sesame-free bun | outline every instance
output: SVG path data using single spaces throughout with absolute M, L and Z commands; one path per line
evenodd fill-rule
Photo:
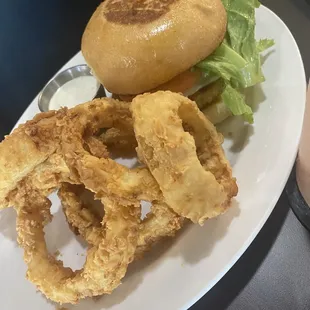
M 227 16 L 221 0 L 105 0 L 97 9 L 89 21 L 82 38 L 82 53 L 87 63 L 99 81 L 111 92 L 117 94 L 139 94 L 155 88 L 187 70 L 211 54 L 222 41 L 226 31 Z

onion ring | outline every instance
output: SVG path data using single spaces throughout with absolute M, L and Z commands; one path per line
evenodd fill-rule
M 96 245 L 100 243 L 104 236 L 101 223 L 101 219 L 97 216 L 93 214 L 87 205 L 82 201 L 81 196 L 83 190 L 83 186 L 73 185 L 68 183 L 64 183 L 61 187 L 58 192 L 58 196 L 61 202 L 65 216 L 71 228 L 73 228 L 75 233 L 81 235 L 86 242 L 92 245 Z
M 133 127 L 131 127 L 130 131 L 126 130 L 126 131 L 116 128 L 112 128 L 108 129 L 105 133 L 99 136 L 99 140 L 108 147 L 109 151 L 114 158 L 120 157 L 125 158 L 130 158 L 134 157 L 136 152 L 137 142 L 134 134 Z
M 33 119 L 21 125 L 12 132 L 5 140 L 0 143 L 0 209 L 12 206 L 17 191 L 24 191 L 23 184 L 27 183 L 29 190 L 39 190 L 45 197 L 57 188 L 59 179 L 75 184 L 77 181 L 71 173 L 61 155 L 58 151 L 61 141 L 61 134 L 67 109 L 60 110 L 41 113 L 37 114 Z M 99 157 L 105 156 L 108 157 L 108 153 L 106 148 L 100 139 L 92 136 L 85 136 L 85 144 L 92 154 Z M 29 184 L 33 184 L 29 189 Z
M 26 177 L 39 165 L 44 163 L 51 155 L 55 153 L 60 143 L 61 127 L 64 114 L 63 109 L 57 112 L 53 111 L 39 114 L 35 116 L 32 120 L 26 122 L 15 129 L 10 135 L 5 137 L 5 140 L 1 142 L 0 147 L 0 209 L 11 206 L 8 196 L 11 191 L 15 189 L 18 183 Z
M 74 115 L 70 116 L 64 133 L 63 142 L 63 151 L 65 155 L 66 153 L 68 166 L 71 166 L 87 189 L 93 192 L 98 192 L 101 188 L 109 197 L 120 196 L 123 198 L 122 202 L 134 200 L 146 200 L 153 204 L 151 212 L 143 223 L 138 243 L 139 243 L 137 253 L 142 253 L 161 238 L 170 235 L 174 235 L 182 226 L 184 219 L 173 212 L 169 207 L 162 199 L 162 195 L 157 183 L 149 171 L 147 167 L 141 167 L 130 169 L 117 163 L 109 158 L 98 158 L 88 153 L 81 142 L 85 132 L 91 134 L 102 128 L 108 128 L 112 126 L 116 129 L 126 130 L 134 136 L 133 127 L 129 105 L 119 103 L 113 106 L 99 102 L 93 101 L 90 106 L 83 106 L 80 111 L 74 111 Z M 88 223 L 70 220 L 69 207 L 69 203 L 65 201 L 67 219 L 70 225 L 78 230 L 81 235 L 89 242 L 88 233 L 84 230 L 85 224 L 91 231 L 93 226 Z M 102 113 L 107 113 L 111 115 L 111 119 L 96 117 Z M 76 122 L 75 119 L 79 114 L 83 115 L 83 122 Z M 119 114 L 128 116 L 121 118 Z M 160 220 L 158 216 L 166 218 Z M 60 191 L 61 199 L 64 198 Z M 75 201 L 76 207 L 79 201 Z
M 133 127 L 130 109 L 128 104 L 121 103 L 115 100 L 110 101 L 95 100 L 91 102 L 77 107 L 72 112 L 68 111 L 67 121 L 62 138 L 62 147 L 66 162 L 72 173 L 78 177 L 88 190 L 93 192 L 104 191 L 107 196 L 112 197 L 118 197 L 118 199 L 123 199 L 123 203 L 129 202 L 133 200 L 161 201 L 162 195 L 157 183 L 149 171 L 147 167 L 139 167 L 131 169 L 117 163 L 113 160 L 109 158 L 99 158 L 92 155 L 85 149 L 82 141 L 85 134 L 91 135 L 100 129 L 105 128 L 115 128 L 132 130 Z
M 29 150 L 33 153 L 26 156 L 24 162 L 20 163 L 14 159 L 10 162 L 7 151 L 0 155 L 0 170 L 9 167 L 9 172 L 0 179 L 0 206 L 14 205 L 17 212 L 17 222 L 18 242 L 24 250 L 24 259 L 28 267 L 27 276 L 49 299 L 61 303 L 75 303 L 82 298 L 109 293 L 119 285 L 126 272 L 128 264 L 135 258 L 140 257 L 151 245 L 167 235 L 172 235 L 183 226 L 184 216 L 201 223 L 208 217 L 217 215 L 227 207 L 231 199 L 237 192 L 235 181 L 231 176 L 230 166 L 224 157 L 221 147 L 222 141 L 214 129 L 199 113 L 195 114 L 190 101 L 181 96 L 176 95 L 169 98 L 171 92 L 161 92 L 150 95 L 145 101 L 147 107 L 142 107 L 138 104 L 143 96 L 139 96 L 132 108 L 137 124 L 133 124 L 132 113 L 129 105 L 112 99 L 98 99 L 71 109 L 63 109 L 56 113 L 40 115 L 13 133 L 0 148 L 9 146 L 19 157 Z M 60 195 L 67 195 L 72 186 L 82 185 L 95 194 L 95 198 L 101 201 L 105 208 L 104 218 L 99 220 L 82 205 L 78 195 L 74 194 L 66 207 L 68 221 L 83 235 L 90 245 L 83 270 L 76 271 L 63 267 L 62 263 L 48 253 L 44 237 L 44 226 L 51 220 L 50 207 L 51 203 L 46 197 L 53 191 L 60 188 Z M 130 169 L 117 163 L 110 158 L 107 148 L 102 142 L 106 141 L 117 147 L 117 143 L 110 142 L 113 136 L 117 136 L 123 142 L 129 141 L 137 135 L 138 156 L 147 166 Z M 163 115 L 161 119 L 152 116 L 147 110 L 154 111 L 150 104 L 156 102 L 155 97 L 169 105 L 162 108 Z M 141 224 L 140 218 L 140 200 L 151 201 L 152 211 Z M 216 194 L 221 193 L 220 199 L 201 194 L 203 185 L 211 196 L 212 192 L 209 187 L 214 187 Z M 186 188 L 187 184 L 192 187 L 196 177 L 202 184 L 197 183 L 197 188 Z M 70 208 L 75 208 L 76 218 L 70 215 Z M 185 196 L 177 192 L 176 186 L 185 191 Z M 208 206 L 202 207 L 203 202 L 199 198 L 206 199 Z M 140 120 L 136 113 L 138 109 L 142 111 Z M 99 135 L 102 128 L 108 129 L 103 135 Z M 146 128 L 147 117 L 152 128 Z M 191 211 L 185 203 L 193 203 Z M 154 132 L 154 140 L 149 136 L 149 132 Z M 191 189 L 199 196 L 195 197 L 190 193 Z M 171 178 L 176 180 L 169 184 Z M 173 135 L 178 139 L 172 140 Z M 188 156 L 188 162 L 184 159 Z
M 153 245 L 161 241 L 163 238 L 175 236 L 176 232 L 182 228 L 184 224 L 185 219 L 176 214 L 167 204 L 161 203 L 153 202 L 151 207 L 151 211 L 147 215 L 145 219 L 143 219 L 139 233 L 139 237 L 137 242 L 137 246 L 135 254 L 135 259 L 141 258 L 145 252 L 149 250 Z
M 8 193 L 7 194 L 4 200 L 6 206 L 10 206 L 14 205 L 14 200 L 17 192 L 21 195 L 26 195 L 27 191 L 38 190 L 42 195 L 47 196 L 53 192 L 54 190 L 58 188 L 60 181 L 72 184 L 79 184 L 78 179 L 74 177 L 71 173 L 64 160 L 62 155 L 56 150 L 55 153 L 51 154 L 46 160 L 39 164 L 26 176 L 15 184 L 15 188 Z M 101 141 L 93 137 L 85 137 L 85 145 L 90 149 L 91 153 L 97 156 L 104 156 L 108 157 L 108 153 L 106 147 L 101 142 Z M 25 188 L 24 184 L 27 184 L 27 190 L 25 193 Z
M 70 268 L 63 267 L 62 263 L 49 254 L 46 247 L 43 228 L 50 221 L 51 217 L 49 210 L 51 204 L 48 199 L 33 191 L 29 196 L 24 198 L 21 204 L 16 203 L 18 241 L 24 250 L 24 259 L 28 266 L 27 277 L 32 283 L 36 284 L 40 291 L 50 299 L 61 304 L 66 303 L 75 303 L 82 298 L 104 294 L 109 294 L 119 285 L 127 270 L 127 266 L 133 259 L 136 248 L 137 242 L 138 231 L 140 223 L 140 206 L 138 202 L 131 205 L 122 206 L 119 202 L 106 197 L 100 197 L 105 206 L 104 227 L 102 226 L 104 236 L 97 245 L 92 246 L 88 251 L 86 261 L 82 270 L 73 272 Z
M 153 94 L 146 94 L 135 97 L 131 106 L 134 123 L 134 129 L 138 143 L 138 153 L 143 161 L 148 167 L 159 185 L 167 204 L 179 215 L 190 219 L 195 223 L 203 224 L 206 219 L 214 217 L 224 212 L 230 204 L 231 198 L 236 195 L 238 190 L 236 181 L 232 176 L 231 168 L 222 148 L 223 137 L 219 135 L 211 122 L 206 118 L 193 101 L 181 95 L 167 91 Z
M 74 272 L 69 268 L 64 268 L 61 263 L 48 253 L 44 239 L 44 225 L 51 219 L 50 210 L 50 202 L 42 193 L 34 188 L 31 183 L 23 182 L 22 186 L 25 191 L 18 191 L 12 199 L 17 211 L 17 222 L 18 240 L 24 251 L 24 259 L 28 267 L 27 278 L 36 285 L 50 300 L 61 303 L 75 303 L 81 298 L 109 293 L 118 286 L 127 269 L 127 265 L 133 260 L 135 253 L 141 227 L 140 220 L 140 205 L 137 197 L 160 197 L 160 191 L 155 180 L 146 168 L 129 169 L 117 164 L 108 158 L 100 158 L 96 157 L 99 144 L 93 143 L 87 146 L 84 139 L 97 131 L 102 124 L 107 127 L 116 128 L 126 128 L 128 121 L 126 114 L 131 115 L 128 106 L 111 100 L 98 100 L 67 111 L 64 121 L 66 127 L 62 127 L 63 151 L 60 157 L 61 165 L 66 173 L 57 175 L 53 183 L 53 187 L 59 186 L 67 181 L 67 171 L 74 180 L 88 186 L 90 190 L 96 194 L 96 198 L 101 200 L 105 207 L 105 215 L 101 229 L 100 240 L 95 241 L 88 251 L 86 263 L 81 271 Z M 97 169 L 93 167 L 95 174 L 91 176 L 80 172 L 78 168 L 84 168 L 82 164 L 90 164 L 95 163 L 102 163 L 99 168 L 105 167 L 98 173 L 107 172 L 104 176 L 105 182 L 94 179 L 93 183 L 90 179 L 96 177 Z M 119 188 L 126 188 L 128 181 L 133 180 L 133 191 L 126 195 L 119 197 L 118 192 Z M 75 141 L 76 128 L 72 125 L 79 124 L 87 124 L 79 137 L 81 141 Z M 70 148 L 66 148 L 66 143 L 76 143 L 83 152 L 70 152 Z M 110 181 L 107 176 L 114 172 L 122 172 L 120 179 Z M 80 153 L 85 162 L 78 162 Z M 106 156 L 104 147 L 99 154 Z M 92 151 L 96 154 L 89 153 L 84 147 Z M 50 174 L 55 173 L 51 165 Z M 87 117 L 87 111 L 91 114 L 92 118 Z M 77 167 L 69 164 L 76 163 Z M 142 193 L 143 188 L 147 193 Z M 116 169 L 110 171 L 110 167 Z M 152 192 L 155 187 L 156 191 Z
M 62 125 L 56 126 L 55 120 L 48 119 L 48 127 L 39 127 L 40 130 L 50 130 L 57 126 L 57 141 L 51 137 L 51 147 L 47 141 L 47 147 L 41 149 L 44 156 L 38 156 L 40 160 L 35 162 L 27 159 L 26 164 L 32 163 L 31 169 L 17 180 L 14 180 L 14 187 L 5 198 L 9 204 L 14 204 L 17 212 L 17 222 L 18 240 L 24 251 L 24 258 L 28 267 L 27 276 L 47 297 L 56 302 L 63 303 L 75 303 L 81 298 L 109 293 L 118 286 L 127 269 L 127 265 L 132 261 L 135 253 L 140 225 L 140 205 L 137 200 L 128 202 L 124 205 L 115 197 L 107 197 L 102 190 L 98 187 L 99 192 L 95 192 L 97 197 L 104 203 L 106 211 L 101 229 L 104 230 L 104 236 L 98 244 L 91 247 L 88 251 L 87 259 L 82 271 L 73 272 L 70 268 L 64 268 L 61 262 L 57 260 L 47 252 L 43 231 L 44 225 L 51 220 L 50 207 L 50 202 L 45 195 L 58 188 L 64 182 L 80 183 L 78 176 L 72 174 L 58 149 L 61 141 L 59 137 L 63 129 Z M 97 141 L 87 139 L 90 135 L 84 133 L 85 142 L 81 141 L 91 151 L 101 156 L 106 156 L 105 147 L 101 148 Z M 73 108 L 69 113 L 67 109 L 63 109 L 61 113 L 63 117 L 60 121 L 64 121 L 68 116 L 75 112 Z M 18 154 L 23 153 L 23 146 L 20 142 L 16 150 Z M 102 103 L 111 105 L 116 104 L 112 100 L 106 99 Z M 36 135 L 37 131 L 32 131 L 33 142 L 37 139 Z M 15 142 L 14 134 L 6 141 Z M 46 181 L 48 185 L 40 185 L 40 180 Z M 102 113 L 100 117 L 109 117 L 109 114 Z M 98 105 L 103 101 L 98 100 Z M 26 138 L 26 143 L 30 144 Z
M 88 206 L 84 203 L 80 197 L 83 189 L 79 186 L 64 183 L 58 192 L 59 199 L 60 198 L 67 221 L 74 230 L 76 232 L 91 245 L 95 245 L 99 243 L 103 236 L 100 227 L 100 221 L 97 216 L 92 213 Z M 135 258 L 139 258 L 156 243 L 166 237 L 172 237 L 183 225 L 185 219 L 179 216 L 166 205 L 163 203 L 158 203 L 154 202 L 151 207 L 151 211 L 147 214 L 146 218 L 142 221 L 136 248 Z

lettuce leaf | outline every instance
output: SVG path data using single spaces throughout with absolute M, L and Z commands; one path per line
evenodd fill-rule
M 260 53 L 275 44 L 273 40 L 264 39 L 257 42 L 255 39 L 255 10 L 260 4 L 258 0 L 222 0 L 227 12 L 227 30 L 225 38 L 222 44 L 208 57 L 195 66 L 209 76 L 213 76 L 223 79 L 226 85 L 222 98 L 224 102 L 230 109 L 234 115 L 243 115 L 246 121 L 253 122 L 253 114 L 252 110 L 246 103 L 242 91 L 243 89 L 264 81 L 265 79 L 261 69 L 261 62 Z
M 223 101 L 228 107 L 231 111 L 233 115 L 237 116 L 238 115 L 243 115 L 244 119 L 248 122 L 253 124 L 253 113 L 251 107 L 250 107 L 245 103 L 245 99 L 244 95 L 228 84 L 227 84 L 222 94 L 222 99 Z
M 275 44 L 274 40 L 266 39 L 262 39 L 260 40 L 256 43 L 258 52 L 260 53 L 271 47 Z
M 246 88 L 257 84 L 257 81 L 261 79 L 258 75 L 254 67 L 230 47 L 226 43 L 222 43 L 219 48 L 217 48 L 215 52 L 206 59 L 196 65 L 199 68 L 205 71 L 223 78 L 226 81 L 231 83 L 235 87 Z

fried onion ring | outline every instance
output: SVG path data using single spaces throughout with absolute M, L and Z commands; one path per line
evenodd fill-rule
M 179 215 L 190 219 L 195 223 L 203 224 L 206 219 L 214 217 L 224 212 L 230 204 L 231 198 L 237 194 L 238 189 L 228 161 L 225 157 L 221 144 L 223 140 L 213 125 L 202 113 L 194 102 L 181 95 L 167 91 L 153 94 L 146 94 L 135 97 L 131 106 L 134 122 L 134 129 L 138 143 L 138 153 L 143 161 L 148 167 L 159 185 L 167 204 Z
M 53 192 L 58 186 L 60 179 L 70 183 L 78 183 L 77 179 L 71 173 L 59 151 L 59 147 L 61 142 L 61 135 L 64 118 L 66 114 L 66 109 L 62 109 L 57 112 L 53 111 L 36 115 L 33 119 L 21 125 L 16 129 L 0 143 L 0 209 L 14 205 L 13 201 L 16 193 L 25 191 L 23 184 L 27 183 L 28 190 L 38 190 L 41 194 L 46 196 Z M 101 139 L 90 136 L 85 137 L 85 145 L 94 156 L 103 157 L 109 157 L 106 146 L 102 143 Z
M 59 303 L 76 303 L 79 299 L 111 292 L 119 285 L 133 259 L 139 257 L 154 243 L 168 235 L 172 235 L 181 228 L 185 217 L 200 223 L 207 218 L 222 213 L 238 190 L 235 181 L 231 176 L 231 170 L 221 148 L 222 139 L 217 134 L 213 126 L 192 107 L 192 102 L 184 97 L 166 92 L 160 92 L 145 98 L 141 95 L 135 100 L 132 108 L 137 124 L 133 124 L 132 113 L 129 105 L 112 99 L 98 99 L 71 109 L 62 109 L 58 112 L 38 115 L 35 119 L 19 127 L 0 147 L 0 170 L 4 173 L 0 178 L 0 207 L 15 206 L 17 213 L 18 242 L 24 250 L 24 259 L 28 267 L 27 276 L 49 299 Z M 83 270 L 73 271 L 48 253 L 44 237 L 44 226 L 51 220 L 49 194 L 58 188 L 68 204 L 64 206 L 68 221 L 90 243 Z M 135 134 L 138 156 L 147 166 L 129 169 L 109 158 L 108 143 L 116 147 L 126 145 L 132 147 Z M 73 191 L 76 186 L 83 186 L 95 194 L 95 198 L 104 204 L 105 212 L 103 219 L 98 219 L 87 206 L 83 206 L 78 193 Z M 151 211 L 141 224 L 140 200 L 150 201 L 152 205 Z M 113 143 L 113 137 L 118 137 L 121 143 Z M 156 117 L 157 109 L 162 111 L 161 117 Z M 12 152 L 16 153 L 16 158 L 9 160 Z M 145 106 L 140 103 L 143 97 Z M 149 133 L 155 134 L 153 140 Z M 102 135 L 101 129 L 107 129 Z M 219 198 L 213 196 L 220 194 Z
M 66 154 L 68 166 L 72 168 L 79 177 L 87 189 L 93 192 L 97 192 L 103 190 L 105 194 L 112 197 L 117 196 L 122 199 L 123 204 L 134 199 L 150 201 L 153 204 L 151 212 L 142 224 L 142 231 L 140 234 L 137 253 L 142 253 L 154 243 L 168 235 L 174 235 L 182 226 L 184 219 L 171 210 L 167 204 L 163 201 L 161 192 L 157 183 L 149 171 L 147 167 L 141 167 L 130 169 L 117 163 L 109 158 L 98 158 L 92 155 L 86 150 L 81 142 L 85 133 L 92 134 L 102 128 L 108 128 L 107 132 L 109 132 L 109 127 L 113 126 L 113 130 L 122 130 L 127 129 L 130 135 L 123 135 L 131 138 L 134 135 L 131 114 L 128 104 L 119 103 L 113 106 L 94 101 L 88 106 L 84 105 L 80 111 L 74 110 L 74 114 L 68 117 L 68 121 L 63 139 L 63 144 L 64 154 Z M 65 202 L 65 210 L 68 221 L 72 227 L 77 229 L 82 236 L 90 243 L 89 233 L 83 228 L 85 225 L 92 231 L 93 227 L 88 223 L 70 220 L 69 207 L 70 204 Z M 111 119 L 97 116 L 103 113 L 110 115 Z M 76 117 L 84 121 L 75 122 Z M 63 191 L 60 191 L 61 198 L 64 199 Z M 76 206 L 80 202 L 76 201 L 72 206 Z M 120 115 L 127 115 L 121 119 Z M 158 217 L 165 217 L 163 220 Z
M 5 140 L 1 142 L 0 147 L 0 209 L 8 207 L 12 205 L 8 197 L 11 191 L 13 191 L 17 186 L 19 182 L 32 173 L 37 166 L 42 165 L 41 168 L 44 167 L 44 163 L 51 155 L 55 153 L 60 143 L 61 127 L 64 114 L 63 110 L 56 112 L 54 111 L 38 114 L 31 120 L 17 127 L 10 135 L 5 137 Z
M 103 231 L 101 227 L 101 220 L 90 210 L 89 206 L 82 201 L 81 196 L 84 190 L 83 186 L 78 185 L 73 185 L 68 183 L 64 183 L 61 187 L 58 192 L 58 196 L 61 202 L 65 216 L 69 225 L 73 228 L 75 233 L 81 235 L 84 240 L 91 245 L 95 245 L 99 244 L 104 236 Z
M 110 128 L 104 133 L 99 136 L 99 140 L 107 146 L 113 158 L 121 157 L 124 158 L 131 158 L 135 156 L 136 152 L 137 142 L 134 134 L 133 127 L 129 130 L 123 130 L 116 128 Z
M 107 196 L 123 199 L 123 203 L 133 200 L 162 201 L 162 195 L 158 185 L 152 175 L 146 167 L 139 167 L 131 169 L 116 162 L 109 158 L 98 158 L 89 153 L 84 147 L 83 142 L 84 134 L 91 135 L 103 128 L 115 128 L 132 130 L 133 126 L 129 105 L 114 100 L 113 104 L 109 101 L 94 100 L 94 101 L 77 107 L 72 111 L 68 111 L 67 121 L 62 138 L 62 147 L 66 162 L 72 173 L 78 177 L 88 190 L 94 192 L 103 191 Z
M 36 117 L 36 122 L 30 122 L 20 128 L 8 138 L 6 144 L 13 145 L 17 155 L 23 154 L 25 149 L 22 143 L 15 144 L 15 140 L 25 136 L 25 144 L 38 158 L 33 160 L 30 155 L 17 167 L 18 177 L 11 176 L 7 179 L 11 182 L 7 194 L 2 194 L 7 205 L 14 205 L 17 212 L 17 222 L 18 240 L 24 251 L 24 259 L 28 266 L 27 277 L 33 283 L 51 300 L 61 303 L 76 303 L 79 299 L 89 296 L 94 296 L 110 292 L 118 286 L 127 269 L 127 265 L 132 261 L 135 253 L 140 225 L 140 205 L 138 200 L 127 202 L 125 207 L 117 197 L 107 197 L 99 186 L 95 196 L 105 204 L 105 214 L 101 227 L 104 236 L 98 244 L 92 246 L 88 251 L 87 259 L 83 270 L 74 272 L 69 268 L 64 268 L 61 262 L 48 253 L 46 247 L 43 228 L 51 220 L 50 201 L 45 197 L 59 187 L 64 182 L 79 184 L 80 180 L 78 175 L 72 174 L 65 161 L 63 155 L 59 150 L 63 128 L 62 123 L 74 110 L 63 109 L 59 113 L 48 115 L 46 120 L 43 115 Z M 101 147 L 99 141 L 92 139 L 85 131 L 83 145 L 88 148 L 93 157 L 98 156 L 107 156 L 105 146 Z M 98 105 L 102 103 L 116 106 L 115 101 L 108 99 L 97 101 Z M 46 139 L 48 134 L 55 135 L 41 145 L 41 138 L 45 135 Z M 31 131 L 31 138 L 27 138 L 27 132 Z M 102 113 L 100 117 L 110 117 Z M 40 153 L 34 153 L 35 149 L 39 149 Z M 58 119 L 54 117 L 59 115 L 63 117 Z M 29 170 L 23 171 L 24 165 Z
M 106 99 L 88 103 L 70 110 L 65 110 L 64 126 L 62 130 L 62 136 L 60 140 L 63 146 L 59 162 L 61 169 L 60 173 L 54 171 L 55 166 L 44 165 L 43 170 L 48 167 L 49 175 L 55 177 L 52 182 L 53 186 L 48 188 L 47 193 L 73 178 L 74 183 L 82 183 L 96 194 L 96 199 L 100 199 L 105 207 L 105 215 L 101 227 L 100 239 L 94 240 L 88 252 L 86 262 L 82 270 L 74 272 L 69 268 L 64 268 L 61 262 L 57 260 L 47 252 L 43 231 L 44 225 L 50 221 L 50 202 L 33 184 L 22 181 L 20 188 L 24 191 L 17 191 L 10 201 L 14 204 L 17 211 L 17 222 L 18 240 L 24 251 L 24 259 L 28 267 L 27 278 L 36 285 L 50 300 L 61 303 L 75 303 L 81 298 L 109 293 L 117 287 L 125 273 L 128 265 L 134 258 L 141 228 L 140 219 L 140 204 L 138 199 L 146 197 L 158 201 L 159 206 L 168 207 L 158 199 L 161 197 L 158 185 L 146 167 L 134 169 L 129 169 L 120 165 L 106 157 L 105 147 L 101 148 L 97 141 L 86 138 L 97 132 L 101 127 L 125 129 L 131 119 L 128 106 L 115 101 Z M 133 191 L 122 192 L 118 195 L 120 189 L 126 189 L 128 184 L 132 184 Z M 92 167 L 93 171 L 87 167 L 93 163 L 100 165 Z M 74 139 L 79 132 L 78 141 Z M 37 175 L 42 176 L 40 168 Z M 82 131 L 74 126 L 83 127 Z M 79 161 L 82 157 L 85 161 Z M 47 160 L 53 157 L 52 154 Z M 142 246 L 146 248 L 144 242 Z
M 91 245 L 97 245 L 103 237 L 100 227 L 100 221 L 96 215 L 90 210 L 89 206 L 84 203 L 81 198 L 83 191 L 83 187 L 70 184 L 63 184 L 58 193 L 58 195 L 61 201 L 65 215 L 70 226 L 84 239 Z M 166 237 L 172 237 L 183 225 L 185 219 L 179 216 L 166 205 L 162 203 L 158 203 L 154 202 L 150 211 L 142 222 L 137 243 L 135 258 L 139 258 L 156 243 Z
M 127 270 L 127 266 L 133 259 L 135 253 L 140 222 L 140 206 L 138 202 L 131 205 L 122 206 L 119 202 L 107 197 L 100 197 L 105 207 L 105 214 L 101 228 L 103 237 L 97 244 L 88 249 L 86 261 L 82 270 L 73 272 L 70 268 L 63 267 L 62 263 L 49 254 L 46 247 L 43 228 L 50 221 L 51 217 L 49 209 L 51 204 L 48 199 L 33 192 L 29 196 L 24 198 L 21 204 L 16 203 L 18 241 L 24 250 L 24 259 L 28 266 L 27 277 L 32 283 L 36 284 L 40 291 L 50 299 L 61 304 L 66 303 L 75 303 L 82 298 L 104 294 L 109 294 L 119 285 Z

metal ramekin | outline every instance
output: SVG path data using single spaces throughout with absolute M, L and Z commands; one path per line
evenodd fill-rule
M 50 100 L 60 87 L 61 87 L 66 83 L 72 80 L 81 76 L 93 76 L 89 67 L 85 64 L 81 64 L 67 69 L 59 73 L 48 82 L 42 90 L 39 95 L 38 100 L 38 105 L 41 112 L 45 112 L 49 111 Z M 98 88 L 96 93 L 93 98 L 90 98 L 90 101 L 96 97 L 105 97 L 104 87 L 97 81 Z

